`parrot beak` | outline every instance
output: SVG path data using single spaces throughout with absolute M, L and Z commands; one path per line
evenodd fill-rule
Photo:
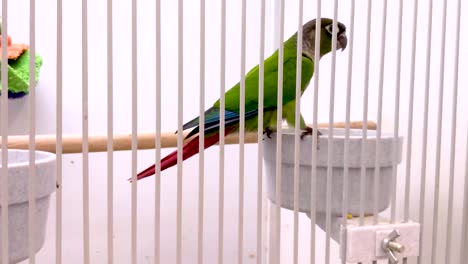
M 337 41 L 337 47 L 335 48 L 340 49 L 341 49 L 343 52 L 347 45 L 347 40 L 346 33 L 344 32 L 338 36 Z

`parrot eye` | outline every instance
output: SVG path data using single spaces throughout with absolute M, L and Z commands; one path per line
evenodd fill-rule
M 333 24 L 329 24 L 331 25 L 327 25 L 325 28 L 329 33 L 331 36 L 333 33 Z

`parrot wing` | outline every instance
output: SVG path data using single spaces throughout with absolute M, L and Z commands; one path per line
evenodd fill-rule
M 264 66 L 264 109 L 273 109 L 277 108 L 278 80 L 278 53 L 276 52 L 266 60 Z M 285 46 L 285 54 L 283 62 L 283 105 L 295 99 L 296 69 L 296 52 L 295 48 L 289 52 Z M 255 66 L 246 76 L 245 83 L 245 109 L 246 113 L 250 111 L 258 108 L 259 71 L 259 67 Z M 226 92 L 225 96 L 226 100 L 226 110 L 235 112 L 239 112 L 240 82 Z M 302 65 L 301 86 L 303 92 L 312 78 L 314 68 L 312 60 L 302 55 Z M 219 99 L 213 106 L 219 108 Z

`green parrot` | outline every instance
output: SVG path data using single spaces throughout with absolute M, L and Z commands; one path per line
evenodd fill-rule
M 283 79 L 283 117 L 292 128 L 295 124 L 296 70 L 297 56 L 297 33 L 284 42 Z M 279 53 L 277 49 L 264 63 L 264 103 L 263 130 L 269 138 L 272 132 L 276 130 L 277 120 L 278 66 Z M 247 73 L 245 80 L 245 131 L 258 131 L 258 105 L 259 69 L 258 65 Z M 301 89 L 303 94 L 311 79 L 314 71 L 316 19 L 306 23 L 303 27 Z M 238 83 L 225 93 L 225 136 L 239 130 L 240 110 L 240 83 Z M 218 99 L 212 107 L 205 111 L 204 147 L 205 149 L 219 142 L 220 112 L 220 103 Z M 332 42 L 333 20 L 328 18 L 321 18 L 320 58 L 332 50 Z M 183 146 L 183 161 L 199 152 L 199 137 L 198 135 Z M 347 44 L 346 27 L 338 21 L 336 49 L 344 50 Z M 161 171 L 177 164 L 177 150 L 161 160 Z M 183 125 L 183 130 L 194 128 L 185 138 L 190 138 L 199 133 L 199 119 L 198 117 Z M 138 180 L 153 175 L 155 171 L 155 164 L 136 175 Z M 312 134 L 312 128 L 307 127 L 301 114 L 300 128 L 304 131 L 301 135 Z

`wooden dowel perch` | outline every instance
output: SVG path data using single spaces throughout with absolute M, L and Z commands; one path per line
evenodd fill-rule
M 62 153 L 66 154 L 82 152 L 82 136 L 63 135 L 62 146 Z M 56 135 L 36 135 L 36 150 L 45 151 L 55 153 L 56 151 Z M 100 152 L 107 151 L 107 136 L 89 136 L 89 152 Z M 29 135 L 23 136 L 8 136 L 8 149 L 29 149 Z M 131 150 L 131 134 L 120 134 L 114 136 L 114 151 Z M 142 133 L 138 135 L 138 149 L 155 149 L 155 133 Z M 161 134 L 161 144 L 162 148 L 170 148 L 177 147 L 177 135 L 172 132 L 166 132 Z M 245 134 L 245 143 L 257 143 L 257 132 L 251 132 Z M 226 137 L 225 142 L 227 144 L 238 144 L 238 134 L 231 134 Z M 358 121 L 356 122 L 351 122 L 350 127 L 354 129 L 358 129 L 362 128 L 362 122 Z M 367 125 L 368 130 L 376 130 L 376 124 L 371 121 Z M 334 123 L 334 128 L 345 128 L 345 122 L 340 122 L 338 123 Z M 322 123 L 317 125 L 320 128 L 324 128 L 328 127 L 328 123 Z

